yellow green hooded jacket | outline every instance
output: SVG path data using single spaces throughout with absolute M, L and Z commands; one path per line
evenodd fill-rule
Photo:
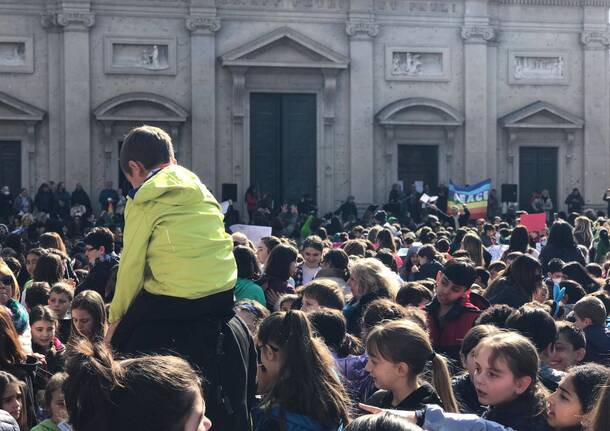
M 115 293 L 110 307 L 109 320 L 114 323 L 123 317 L 142 288 L 150 294 L 171 296 L 180 298 L 197 299 L 233 289 L 236 281 L 237 270 L 232 251 L 233 245 L 231 237 L 225 232 L 219 204 L 195 174 L 180 166 L 173 164 L 162 169 L 147 179 L 127 203 L 125 210 L 125 225 L 122 251 Z

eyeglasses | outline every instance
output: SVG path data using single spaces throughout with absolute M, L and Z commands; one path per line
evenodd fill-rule
M 265 346 L 270 348 L 273 352 L 279 352 L 279 348 L 273 346 L 268 344 L 266 344 L 256 345 L 257 363 L 258 365 L 262 365 L 262 350 Z
M 9 276 L 4 276 L 0 278 L 0 284 L 2 284 L 8 286 L 12 286 L 13 280 L 13 278 Z

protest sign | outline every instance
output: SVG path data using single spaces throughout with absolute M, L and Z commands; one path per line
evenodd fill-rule
M 250 240 L 256 245 L 259 243 L 261 238 L 272 235 L 272 228 L 268 226 L 261 226 L 249 225 L 238 224 L 230 226 L 229 230 L 233 233 L 239 232 L 244 234 Z
M 464 187 L 456 186 L 451 180 L 449 183 L 449 190 L 448 205 L 451 213 L 452 209 L 455 208 L 461 209 L 462 206 L 466 206 L 471 213 L 470 218 L 472 219 L 485 218 L 487 214 L 487 207 L 489 191 L 491 190 L 491 180 L 489 179 L 473 185 Z
M 543 231 L 546 227 L 546 213 L 537 213 L 535 214 L 522 214 L 520 217 L 520 223 L 527 228 L 529 232 L 538 232 Z

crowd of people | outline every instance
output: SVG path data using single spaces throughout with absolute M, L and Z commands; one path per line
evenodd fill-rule
M 563 215 L 544 232 L 531 232 L 519 222 L 520 211 L 510 221 L 498 216 L 471 221 L 467 208 L 418 207 L 417 218 L 396 207 L 369 208 L 361 215 L 351 198 L 330 217 L 318 218 L 309 196 L 293 208 L 281 206 L 272 235 L 254 243 L 242 233 L 229 234 L 219 204 L 194 174 L 174 163 L 171 140 L 162 130 L 146 126 L 132 130 L 123 143 L 120 166 L 133 187 L 119 213 L 121 195 L 99 198 L 109 204 L 102 215 L 78 232 L 68 228 L 69 215 L 59 210 L 60 185 L 45 188 L 34 207 L 10 206 L 0 238 L 0 430 L 38 431 L 175 430 L 269 431 L 536 430 L 610 431 L 610 280 L 610 219 L 588 209 Z M 105 224 L 103 215 L 120 213 L 122 221 Z M 252 198 L 252 219 L 264 213 Z

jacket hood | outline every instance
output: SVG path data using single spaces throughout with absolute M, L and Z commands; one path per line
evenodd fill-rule
M 19 427 L 18 424 L 14 418 L 7 412 L 3 410 L 0 410 L 0 431 L 19 431 Z
M 146 180 L 135 194 L 133 200 L 135 204 L 143 204 L 152 201 L 167 205 L 182 206 L 188 206 L 211 198 L 209 191 L 203 185 L 195 174 L 184 168 L 176 164 L 172 164 L 163 168 Z

